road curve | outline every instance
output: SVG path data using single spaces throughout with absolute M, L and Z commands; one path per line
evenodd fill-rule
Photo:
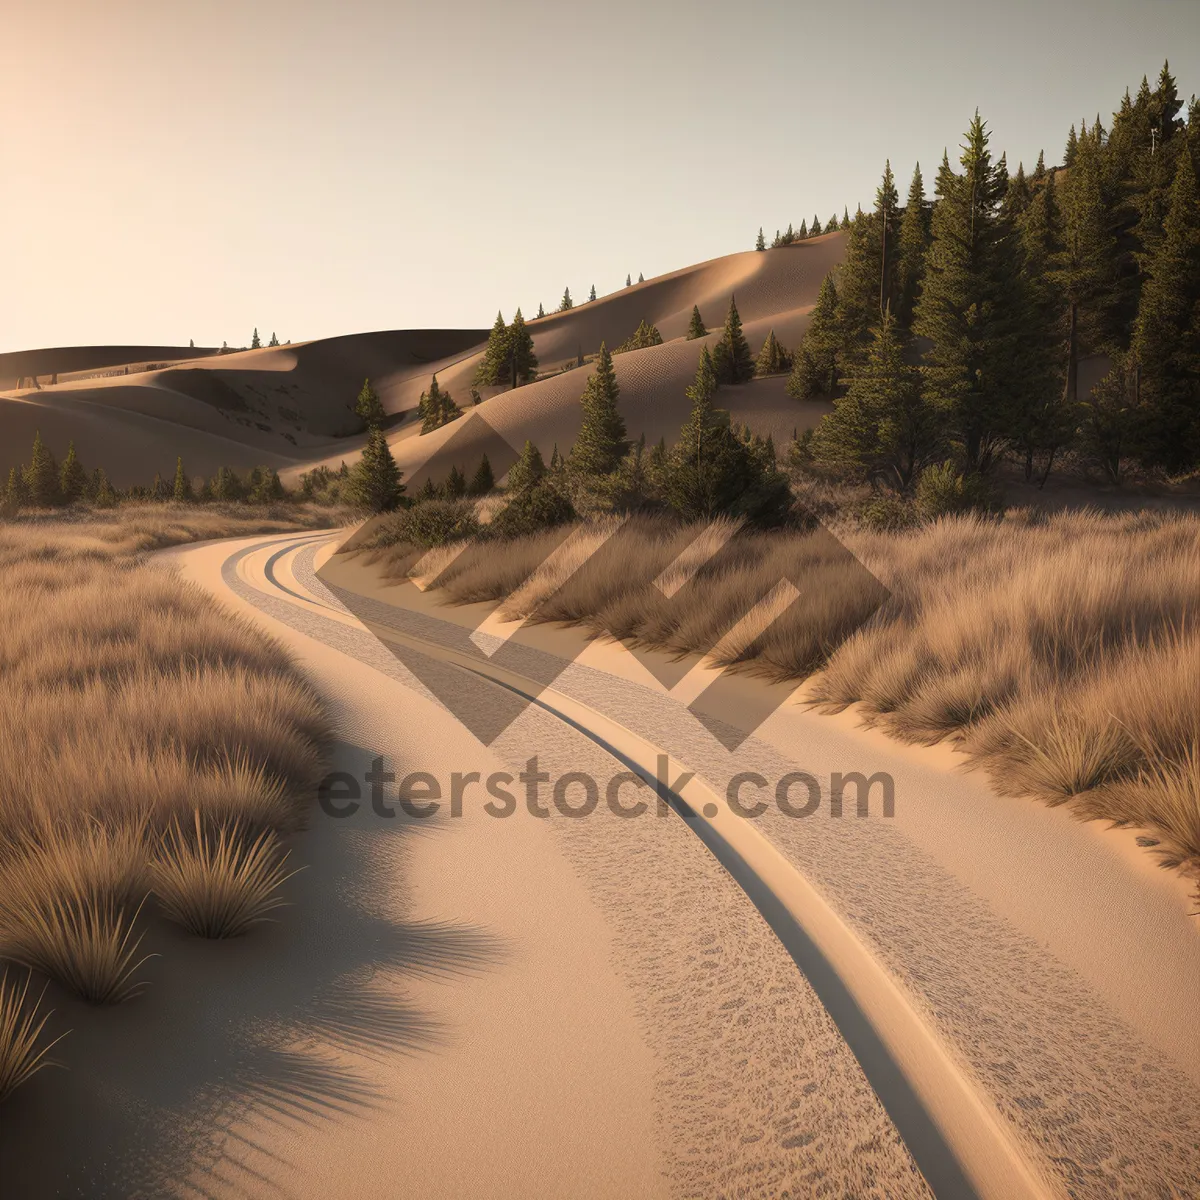
M 661 1063 L 650 1089 L 657 1130 L 645 1162 L 658 1161 L 656 1187 L 643 1194 L 781 1194 L 807 1173 L 850 1181 L 856 1168 L 846 1162 L 846 1148 L 872 1145 L 878 1160 L 856 1182 L 864 1194 L 941 1196 L 1103 1195 L 1136 1192 L 1146 1184 L 1185 1192 L 1197 1176 L 1195 1120 L 1172 1103 L 1176 1089 L 1187 1095 L 1187 1081 L 1158 1060 L 1158 1102 L 1139 1106 L 1149 1124 L 1162 1125 L 1159 1109 L 1175 1112 L 1172 1127 L 1160 1131 L 1173 1155 L 1164 1162 L 1158 1145 L 1139 1159 L 1120 1144 L 1095 1147 L 1093 1126 L 1109 1124 L 1103 1112 L 1050 1134 L 1039 1124 L 1037 1096 L 1013 1103 L 932 1004 L 917 975 L 898 968 L 891 946 L 883 947 L 814 885 L 788 842 L 796 833 L 733 817 L 720 790 L 698 776 L 671 798 L 677 816 L 667 823 L 619 821 L 621 842 L 630 826 L 686 831 L 686 839 L 711 853 L 686 855 L 687 891 L 725 888 L 725 901 L 740 912 L 742 938 L 751 899 L 774 937 L 759 943 L 761 958 L 790 954 L 787 986 L 801 991 L 809 1020 L 816 1005 L 824 1036 L 809 1054 L 841 1055 L 845 1067 L 822 1095 L 850 1122 L 842 1138 L 779 1137 L 777 1145 L 800 1154 L 764 1156 L 757 1149 L 762 1132 L 721 1139 L 722 1151 L 708 1160 L 679 1152 L 689 1125 L 703 1129 L 702 1114 L 683 1114 Z M 654 723 L 613 719 L 612 705 L 586 703 L 563 675 L 563 688 L 548 688 L 538 670 L 527 676 L 455 650 L 454 639 L 424 620 L 396 620 L 396 611 L 355 602 L 353 614 L 313 571 L 315 557 L 329 554 L 329 535 L 260 540 L 178 552 L 185 572 L 245 611 L 252 611 L 295 648 L 316 642 L 342 656 L 328 662 L 329 680 L 371 657 L 375 669 L 403 681 L 408 704 L 429 705 L 428 693 L 402 663 L 417 654 L 458 677 L 473 703 L 498 688 L 524 694 L 535 701 L 518 725 L 536 725 L 512 740 L 522 745 L 564 744 L 564 763 L 580 762 L 579 739 L 590 743 L 587 753 L 652 777 L 668 739 L 646 737 Z M 646 1027 L 657 1001 L 634 976 L 640 965 L 605 881 L 596 879 L 597 836 L 612 841 L 612 822 L 547 822 L 611 930 L 607 954 L 631 994 L 640 1038 L 662 1058 L 662 1044 Z M 792 1102 L 785 1070 L 764 1101 L 748 1103 L 767 1128 L 767 1111 Z M 766 1040 L 756 1053 L 778 1055 L 779 1039 L 812 1041 L 767 1021 Z M 695 763 L 670 747 L 671 779 Z M 850 1131 L 864 1121 L 881 1132 L 872 1139 Z M 1125 1055 L 1126 1070 L 1146 1069 L 1138 1054 Z M 743 959 L 741 992 L 756 972 Z M 1113 1074 L 1113 1061 L 1094 1064 L 1100 1076 Z M 588 829 L 590 845 L 580 854 L 580 829 Z
M 168 1194 L 328 1196 L 803 1196 L 825 1194 L 925 1198 L 935 1193 L 816 992 L 736 881 L 676 815 L 635 820 L 492 819 L 468 801 L 460 818 L 395 821 L 376 817 L 368 804 L 345 822 L 318 815 L 295 846 L 317 906 L 302 894 L 280 925 L 302 944 L 290 966 L 261 961 L 267 973 L 318 973 L 331 939 L 356 942 L 356 929 L 326 929 L 306 944 L 305 926 L 352 884 L 342 871 L 326 886 L 321 877 L 340 842 L 373 847 L 366 894 L 374 919 L 473 931 L 495 950 L 474 969 L 421 975 L 385 964 L 369 981 L 377 1005 L 403 1003 L 437 1015 L 437 1043 L 412 1049 L 375 1037 L 369 1061 L 298 1015 L 300 1039 L 362 1079 L 372 1098 L 361 1110 L 296 1125 L 246 1098 L 221 1110 L 219 1133 Z M 182 572 L 281 639 L 334 706 L 342 737 L 334 766 L 360 774 L 376 754 L 400 776 L 418 769 L 436 775 L 518 769 L 532 750 L 550 773 L 584 769 L 599 778 L 625 765 L 576 727 L 536 704 L 491 748 L 483 748 L 376 637 L 336 605 L 318 580 L 295 574 L 294 558 L 314 552 L 322 537 L 300 536 L 188 547 L 168 555 Z M 469 701 L 492 704 L 498 684 L 444 662 Z M 944 1195 L 976 1195 L 950 1154 L 940 1168 Z

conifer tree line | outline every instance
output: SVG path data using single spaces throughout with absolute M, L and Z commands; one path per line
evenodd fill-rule
M 802 221 L 799 232 L 794 230 L 792 224 L 782 233 L 777 229 L 770 248 L 792 245 L 797 241 L 806 240 L 824 233 L 837 231 L 841 227 L 835 212 L 823 228 L 818 215 L 814 214 L 811 226 L 806 220 Z M 754 247 L 756 251 L 764 251 L 768 248 L 764 236 L 763 230 L 760 225 Z
M 38 430 L 35 435 L 28 464 L 11 468 L 0 492 L 0 509 L 6 515 L 14 515 L 23 509 L 60 507 L 79 503 L 108 508 L 123 500 L 150 500 L 162 502 L 201 503 L 212 501 L 265 504 L 285 499 L 287 495 L 276 470 L 269 466 L 257 466 L 242 474 L 230 467 L 222 467 L 209 479 L 189 477 L 180 456 L 169 478 L 157 472 L 149 484 L 131 486 L 119 490 L 112 485 L 104 468 L 96 467 L 89 472 L 82 463 L 71 440 L 61 465 Z
M 614 349 L 613 353 L 616 354 L 663 344 L 663 339 L 657 327 L 648 323 L 643 319 L 639 324 L 633 335 Z
M 993 155 L 985 122 L 975 114 L 955 164 L 943 153 L 929 202 L 918 164 L 902 206 L 890 163 L 886 164 L 872 210 L 848 220 L 845 262 L 823 284 L 789 377 L 788 392 L 798 398 L 827 397 L 836 404 L 803 450 L 830 466 L 907 489 L 929 464 L 953 460 L 969 475 L 985 475 L 1003 459 L 1017 460 L 1026 478 L 1042 482 L 1068 453 L 1117 484 L 1130 467 L 1176 476 L 1200 467 L 1200 107 L 1194 96 L 1184 115 L 1176 83 L 1165 63 L 1153 88 L 1145 78 L 1135 97 L 1127 92 L 1106 131 L 1099 117 L 1070 127 L 1061 168 L 1047 167 L 1043 153 L 1030 173 Z M 1104 372 L 1095 387 L 1082 387 L 1080 366 Z

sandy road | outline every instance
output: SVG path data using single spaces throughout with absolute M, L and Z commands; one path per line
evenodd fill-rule
M 729 754 L 643 667 L 644 658 L 618 646 L 582 645 L 574 632 L 535 628 L 518 633 L 522 652 L 505 660 L 532 679 L 552 680 L 556 706 L 567 700 L 612 721 L 699 771 L 719 800 L 729 777 L 750 767 L 776 780 L 799 767 L 827 777 L 831 769 L 888 770 L 897 783 L 896 819 L 796 821 L 772 808 L 753 824 L 793 871 L 776 898 L 812 885 L 848 933 L 865 948 L 989 1112 L 999 1112 L 1007 1137 L 1051 1190 L 1073 1195 L 1194 1194 L 1200 1187 L 1200 1115 L 1193 1099 L 1200 1072 L 1200 939 L 1190 889 L 1135 847 L 1133 835 L 1074 822 L 1064 812 L 993 794 L 979 777 L 960 773 L 950 753 L 913 751 L 784 702 L 739 749 Z M 353 560 L 333 559 L 315 579 L 312 549 L 282 554 L 279 565 L 288 576 L 326 596 L 325 582 L 386 640 L 396 632 L 454 646 L 485 617 L 486 605 L 447 609 L 410 588 L 386 586 Z M 918 1036 L 906 1045 L 889 1010 L 854 974 L 862 964 L 835 952 L 829 965 L 851 989 L 975 1186 L 984 1192 L 1003 1176 L 979 1149 L 991 1139 L 986 1122 L 970 1121 L 948 1080 L 929 1079 L 930 1060 L 940 1052 Z M 836 988 L 822 987 L 820 971 L 777 924 L 776 931 L 819 989 L 937 1192 L 954 1193 L 955 1182 L 935 1176 L 939 1156 L 907 1119 L 909 1101 L 879 1069 L 877 1048 L 857 1038 Z M 728 690 L 729 720 L 760 705 L 762 684 L 749 680 Z M 811 912 L 800 911 L 802 932 L 820 934 Z M 769 853 L 755 861 L 760 877 L 772 871 Z M 1000 1195 L 1018 1195 L 1012 1178 L 1002 1178 Z
M 677 702 L 652 692 L 619 648 L 556 646 L 574 662 L 486 748 L 465 729 L 463 718 L 485 716 L 524 685 L 463 668 L 452 652 L 478 613 L 398 607 L 367 585 L 351 596 L 345 570 L 315 571 L 330 549 L 328 534 L 185 547 L 169 555 L 186 575 L 283 640 L 335 706 L 341 734 L 335 766 L 362 779 L 377 756 L 399 777 L 425 770 L 445 788 L 454 773 L 517 772 L 533 752 L 551 777 L 582 770 L 601 781 L 660 748 L 698 773 L 675 797 L 698 814 L 712 802 L 717 820 L 617 819 L 601 806 L 588 820 L 485 815 L 479 792 L 465 797 L 461 814 L 416 819 L 363 805 L 345 820 L 317 815 L 293 852 L 306 869 L 291 885 L 286 919 L 238 943 L 214 947 L 177 938 L 154 1002 L 107 1014 L 103 1034 L 78 1013 L 74 1053 L 93 1056 L 60 1090 L 65 1149 L 47 1157 L 11 1123 L 0 1134 L 4 1186 L 20 1196 L 968 1196 L 1196 1194 L 1200 1145 L 1194 1101 L 1195 935 L 1170 891 L 1056 826 L 1035 829 L 1125 912 L 1096 915 L 1090 930 L 1130 961 L 1128 970 L 1070 946 L 1090 929 L 1087 919 L 1048 920 L 1029 894 L 1046 899 L 1045 865 L 1020 809 L 998 813 L 1012 843 L 938 792 L 945 782 L 878 745 L 853 766 L 896 770 L 900 819 L 814 824 L 772 814 L 721 835 L 723 786 L 731 771 L 752 766 L 766 774 L 845 763 L 833 723 L 803 728 L 785 707 L 734 755 L 719 752 Z M 526 679 L 543 679 L 558 636 L 542 632 L 520 650 Z M 979 864 L 1006 853 L 1019 887 Z M 973 854 L 962 847 L 983 830 L 993 841 Z
M 337 1103 L 267 1102 L 255 1087 L 231 1087 L 201 1110 L 177 1103 L 167 1125 L 209 1128 L 192 1152 L 158 1159 L 151 1194 L 335 1196 L 928 1196 L 929 1184 L 818 996 L 741 887 L 677 816 L 580 820 L 489 817 L 473 796 L 458 817 L 380 817 L 367 802 L 348 820 L 317 815 L 295 852 L 306 865 L 292 909 L 260 950 L 252 989 L 288 986 L 315 999 L 290 1005 L 284 1021 L 263 1020 L 264 1004 L 252 1005 L 260 1039 L 343 1082 Z M 399 777 L 425 770 L 446 786 L 452 773 L 518 771 L 534 751 L 548 774 L 586 770 L 602 781 L 623 766 L 593 740 L 541 707 L 531 706 L 491 747 L 483 747 L 373 635 L 333 605 L 319 580 L 297 576 L 293 561 L 323 539 L 304 537 L 194 546 L 171 554 L 183 572 L 282 639 L 334 705 L 342 737 L 334 766 L 361 777 L 377 756 Z M 497 685 L 445 662 L 466 704 L 494 704 Z M 973 1194 L 951 1156 L 940 1169 L 953 1194 Z M 237 1077 L 237 1050 L 222 1044 L 216 1051 L 236 1061 L 194 1083 L 202 1091 L 218 1075 Z M 423 948 L 414 962 L 406 949 L 419 929 Z

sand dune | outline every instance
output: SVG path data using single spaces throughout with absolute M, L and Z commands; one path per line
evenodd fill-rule
M 352 409 L 363 377 L 369 377 L 394 421 L 388 435 L 399 463 L 410 478 L 454 438 L 453 457 L 475 465 L 485 443 L 482 425 L 465 436 L 463 424 L 417 438 L 414 408 L 434 373 L 460 404 L 467 406 L 487 330 L 401 330 L 367 333 L 224 355 L 166 347 L 69 348 L 0 356 L 0 383 L 38 371 L 44 386 L 0 393 L 0 473 L 26 459 L 36 428 L 60 457 L 72 439 L 86 466 L 103 466 L 117 486 L 148 482 L 155 472 L 170 473 L 179 454 L 191 472 L 210 476 L 220 466 L 274 465 L 288 483 L 317 463 L 355 462 L 363 441 Z M 623 409 L 631 436 L 673 439 L 688 410 L 683 390 L 694 374 L 699 346 L 683 340 L 694 303 L 708 326 L 718 332 L 733 293 L 755 353 L 772 327 L 785 345 L 794 346 L 802 334 L 821 282 L 845 251 L 843 235 L 832 234 L 764 253 L 746 252 L 719 258 L 640 283 L 569 311 L 530 322 L 543 373 L 627 339 L 643 319 L 658 326 L 666 344 L 617 357 Z M 517 448 L 532 437 L 548 456 L 556 442 L 565 452 L 579 425 L 578 401 L 591 367 L 545 378 L 514 393 L 488 388 L 477 411 L 502 438 Z M 782 377 L 724 390 L 721 401 L 740 420 L 781 440 L 816 421 L 826 407 L 797 404 L 784 394 Z M 430 468 L 440 476 L 452 460 L 442 454 Z M 60 376 L 56 386 L 45 383 L 52 370 Z M 120 366 L 130 373 L 96 375 Z
M 215 354 L 216 348 L 165 346 L 83 346 L 48 348 L 0 354 L 0 384 L 13 387 L 19 378 L 32 376 L 49 377 L 56 374 L 60 377 L 98 372 L 129 366 L 198 359 Z
M 612 347 L 631 335 L 642 319 L 658 326 L 665 344 L 620 355 L 614 359 L 629 436 L 673 440 L 689 409 L 684 391 L 694 376 L 701 343 L 683 340 L 694 303 L 709 329 L 708 345 L 716 342 L 731 295 L 735 295 L 750 345 L 755 354 L 771 328 L 791 348 L 800 340 L 822 281 L 844 253 L 844 238 L 836 233 L 765 253 L 750 252 L 720 258 L 634 286 L 569 311 L 530 323 L 542 371 L 597 350 L 602 339 Z M 489 444 L 489 427 L 518 450 L 528 437 L 548 456 L 556 443 L 564 453 L 576 434 L 580 420 L 579 399 L 591 370 L 590 366 L 539 380 L 516 391 L 485 389 L 483 404 L 470 410 L 486 420 L 473 429 L 461 421 L 419 438 L 411 437 L 412 426 L 390 435 L 393 453 L 406 475 L 420 479 L 422 466 L 430 461 L 434 475 L 441 475 L 454 463 L 473 466 Z M 822 403 L 798 403 L 785 394 L 783 376 L 722 390 L 718 401 L 738 420 L 781 441 L 814 424 L 829 408 Z M 439 371 L 439 382 L 462 405 L 469 404 L 470 387 L 483 347 L 479 352 Z M 407 380 L 384 401 L 390 410 L 413 407 L 430 376 Z M 346 455 L 340 452 L 326 460 L 333 467 Z

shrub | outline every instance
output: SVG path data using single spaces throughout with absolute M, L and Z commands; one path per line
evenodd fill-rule
M 917 510 L 924 520 L 933 520 L 945 516 L 986 510 L 992 502 L 991 490 L 986 480 L 977 473 L 959 473 L 953 463 L 948 460 L 944 464 L 932 466 L 922 472 L 917 482 L 915 498 Z
M 912 504 L 905 502 L 898 497 L 887 495 L 878 495 L 872 497 L 857 507 L 853 514 L 863 528 L 876 532 L 897 532 L 910 528 L 916 523 L 917 515 Z
M 185 834 L 179 823 L 170 827 L 149 867 L 153 889 L 164 915 L 198 937 L 219 938 L 241 936 L 253 925 L 269 919 L 266 915 L 283 904 L 277 895 L 279 887 L 296 872 L 286 871 L 287 853 L 280 854 L 277 835 L 267 830 L 252 838 L 246 827 L 236 822 L 205 829 L 198 810 L 194 815 L 194 831 Z
M 485 527 L 490 536 L 511 537 L 528 535 L 575 520 L 576 513 L 570 498 L 553 483 L 543 480 L 523 490 Z
M 473 502 L 464 499 L 452 500 L 439 498 L 435 495 L 384 517 L 375 528 L 369 543 L 369 548 L 380 549 L 395 545 L 406 544 L 425 549 L 472 537 L 480 530 Z

